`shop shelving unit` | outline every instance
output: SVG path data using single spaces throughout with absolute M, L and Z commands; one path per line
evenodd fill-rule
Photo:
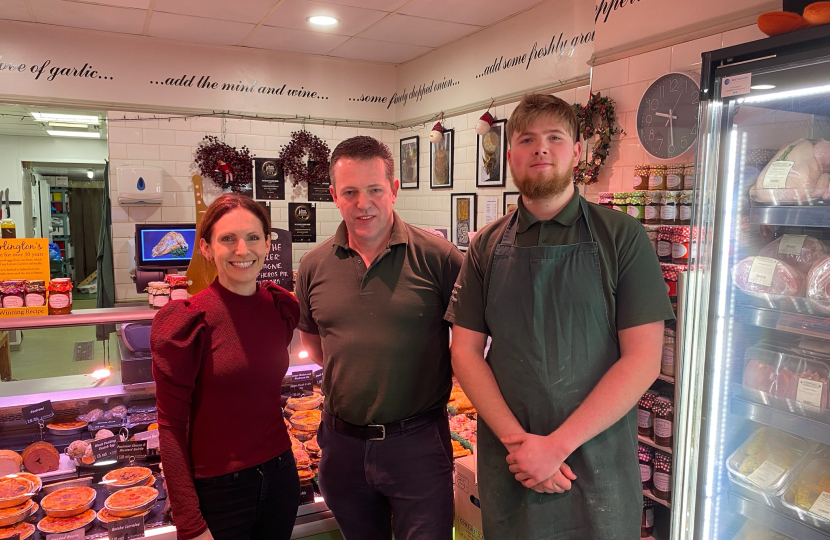
M 58 244 L 62 256 L 62 260 L 59 265 L 55 264 L 55 268 L 59 275 L 54 275 L 51 277 L 71 277 L 72 273 L 72 260 L 74 255 L 70 239 L 69 216 L 69 203 L 68 188 L 54 187 L 50 189 L 51 200 L 50 202 L 53 209 L 51 216 L 51 224 L 54 228 L 56 223 L 61 223 L 54 232 L 50 234 L 50 241 Z

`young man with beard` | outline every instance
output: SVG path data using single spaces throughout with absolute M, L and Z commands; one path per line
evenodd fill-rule
M 396 540 L 451 540 L 453 519 L 452 448 L 446 408 L 451 388 L 449 325 L 443 319 L 463 257 L 459 250 L 445 239 L 404 223 L 393 209 L 400 181 L 394 177 L 393 155 L 384 144 L 368 136 L 357 136 L 341 142 L 330 156 L 331 193 L 343 219 L 335 235 L 302 257 L 298 271 L 296 293 L 299 302 L 301 339 L 312 360 L 323 366 L 324 412 L 317 439 L 323 455 L 319 467 L 320 488 L 346 540 L 391 540 L 393 532 Z
M 570 105 L 550 95 L 526 95 L 510 117 L 505 131 L 509 142 L 508 162 L 520 195 L 518 209 L 478 232 L 464 260 L 446 317 L 453 325 L 452 360 L 454 372 L 479 413 L 478 474 L 484 533 L 487 538 L 582 540 L 634 539 L 640 527 L 642 500 L 638 465 L 635 404 L 659 374 L 664 322 L 674 317 L 655 252 L 641 224 L 627 215 L 586 202 L 574 187 L 572 171 L 581 151 L 576 118 Z M 493 339 L 486 360 L 482 354 L 488 334 Z

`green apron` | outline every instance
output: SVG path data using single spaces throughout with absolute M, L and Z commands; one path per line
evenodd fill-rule
M 493 338 L 487 358 L 505 401 L 526 432 L 546 436 L 558 428 L 583 401 L 620 356 L 616 333 L 610 328 L 603 295 L 599 257 L 586 202 L 580 197 L 583 219 L 579 220 L 579 243 L 574 245 L 521 247 L 514 246 L 518 214 L 513 215 L 495 251 L 484 316 Z M 566 461 L 577 477 L 570 490 L 562 494 L 541 494 L 522 486 L 508 469 L 506 448 L 480 418 L 478 442 L 478 474 L 484 537 L 493 540 L 625 540 L 639 538 L 642 507 L 642 488 L 637 456 L 636 413 L 634 409 L 617 423 L 575 451 Z

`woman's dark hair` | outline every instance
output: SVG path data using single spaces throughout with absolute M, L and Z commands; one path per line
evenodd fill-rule
M 263 232 L 267 237 L 270 233 L 271 224 L 270 218 L 264 208 L 248 196 L 231 193 L 227 193 L 222 195 L 213 202 L 205 213 L 200 224 L 198 233 L 200 238 L 204 238 L 207 243 L 211 244 L 211 237 L 213 228 L 218 220 L 235 209 L 240 208 L 248 211 L 258 218 L 261 222 L 263 227 Z

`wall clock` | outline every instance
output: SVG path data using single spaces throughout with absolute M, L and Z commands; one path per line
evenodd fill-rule
M 669 73 L 659 78 L 648 87 L 641 99 L 637 115 L 637 130 L 639 139 L 644 149 L 653 157 L 662 160 L 673 159 L 685 153 L 694 147 L 698 132 L 699 87 L 695 79 L 684 73 Z

